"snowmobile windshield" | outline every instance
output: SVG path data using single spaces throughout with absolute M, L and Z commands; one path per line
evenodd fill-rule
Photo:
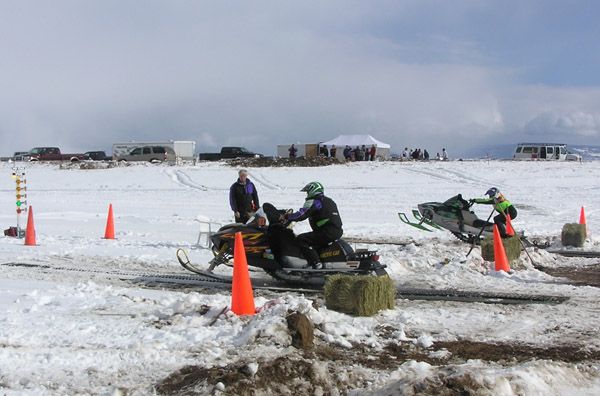
M 284 215 L 285 214 L 285 210 L 279 210 L 273 205 L 269 203 L 264 203 L 261 208 L 268 220 L 269 224 L 275 224 L 279 223 L 280 225 L 281 221 L 280 216 Z
M 469 206 L 469 202 L 464 199 L 460 193 L 444 202 L 444 205 L 461 209 L 467 209 Z

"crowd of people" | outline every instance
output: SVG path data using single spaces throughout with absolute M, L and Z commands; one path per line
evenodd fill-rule
M 342 152 L 343 158 L 347 161 L 372 161 L 376 160 L 377 150 L 376 144 L 370 147 L 366 147 L 366 145 L 352 147 L 348 145 L 346 145 Z M 427 149 L 420 150 L 420 148 L 412 149 L 405 147 L 401 155 L 400 160 L 404 161 L 413 160 L 418 160 L 427 161 L 431 159 L 442 161 L 446 161 L 449 160 L 448 153 L 444 147 L 441 152 L 437 152 L 433 159 Z M 336 158 L 337 156 L 337 148 L 334 144 L 329 148 L 325 145 L 320 145 L 318 149 L 320 155 L 318 156 Z M 293 143 L 288 149 L 289 154 L 289 158 L 297 158 L 298 150 Z
M 401 156 L 401 160 L 405 161 L 410 160 L 422 160 L 426 161 L 431 159 L 429 153 L 426 149 L 422 150 L 420 148 L 414 149 L 409 150 L 406 146 L 403 151 Z M 437 151 L 435 158 L 432 159 L 445 161 L 449 160 L 447 152 L 445 148 L 443 148 L 441 153 Z
M 366 145 L 352 147 L 347 144 L 343 150 L 343 156 L 346 161 L 372 161 L 376 160 L 377 148 L 375 144 L 370 147 L 366 147 Z M 329 148 L 325 145 L 319 145 L 319 155 L 328 158 L 337 158 L 337 148 L 334 144 Z M 298 150 L 293 143 L 288 149 L 289 154 L 289 158 L 297 158 Z

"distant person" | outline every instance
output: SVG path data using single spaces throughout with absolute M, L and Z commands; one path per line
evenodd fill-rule
M 368 161 L 369 159 L 369 151 L 367 150 L 365 145 L 362 145 L 361 148 L 362 155 L 361 160 L 364 161 Z
M 418 152 L 418 160 L 423 160 L 424 158 L 423 153 L 419 147 Z
M 448 159 L 448 155 L 445 148 L 443 148 L 442 151 L 442 159 L 443 161 L 447 161 Z
M 251 216 L 252 212 L 256 211 L 260 206 L 257 191 L 254 185 L 248 178 L 248 171 L 242 168 L 238 173 L 238 179 L 231 187 L 229 197 L 231 210 L 234 212 L 235 223 L 246 223 Z
M 359 146 L 356 146 L 354 150 L 352 151 L 354 160 L 357 161 L 361 160 L 360 159 L 359 154 L 360 149 Z
M 430 156 L 427 150 L 425 148 L 423 155 L 424 160 L 428 161 L 430 157 Z
M 402 153 L 402 159 L 404 160 L 408 160 L 409 158 L 409 154 L 408 149 L 406 146 L 404 150 Z
M 439 152 L 437 152 L 436 155 L 436 160 L 442 160 L 442 158 Z
M 418 149 L 415 149 L 412 153 L 412 159 L 414 160 L 418 160 L 419 154 L 419 153 Z
M 337 150 L 336 146 L 334 145 L 332 145 L 330 151 L 330 155 L 332 158 L 336 158 Z
M 374 145 L 373 144 L 370 150 L 370 160 L 373 161 L 375 160 L 376 152 L 376 146 Z
M 324 145 L 320 147 L 320 154 L 324 156 L 324 157 L 328 157 L 329 156 L 329 152 L 326 145 Z
M 297 151 L 298 151 L 294 144 L 293 143 L 289 149 L 288 148 L 289 154 L 289 158 L 296 158 L 297 156 Z
M 343 151 L 343 155 L 345 159 L 345 160 L 350 161 L 352 158 L 352 150 L 350 146 L 348 145 L 346 145 Z

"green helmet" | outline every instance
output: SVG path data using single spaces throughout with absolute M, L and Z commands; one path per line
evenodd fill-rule
M 307 198 L 313 198 L 318 195 L 324 193 L 324 189 L 323 185 L 319 182 L 310 182 L 300 190 L 307 193 Z

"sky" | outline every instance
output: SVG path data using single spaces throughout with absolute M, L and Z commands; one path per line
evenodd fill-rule
M 58 146 L 64 151 L 110 150 L 113 142 L 131 141 L 196 140 L 198 152 L 213 151 L 224 145 L 240 145 L 265 154 L 275 154 L 277 144 L 312 143 L 331 139 L 340 134 L 369 134 L 391 144 L 394 152 L 420 147 L 435 153 L 445 146 L 451 154 L 482 145 L 507 144 L 523 141 L 555 141 L 573 144 L 600 144 L 600 23 L 600 1 L 432 1 L 428 0 L 364 1 L 267 1 L 101 0 L 0 1 L 0 156 L 38 146 Z

